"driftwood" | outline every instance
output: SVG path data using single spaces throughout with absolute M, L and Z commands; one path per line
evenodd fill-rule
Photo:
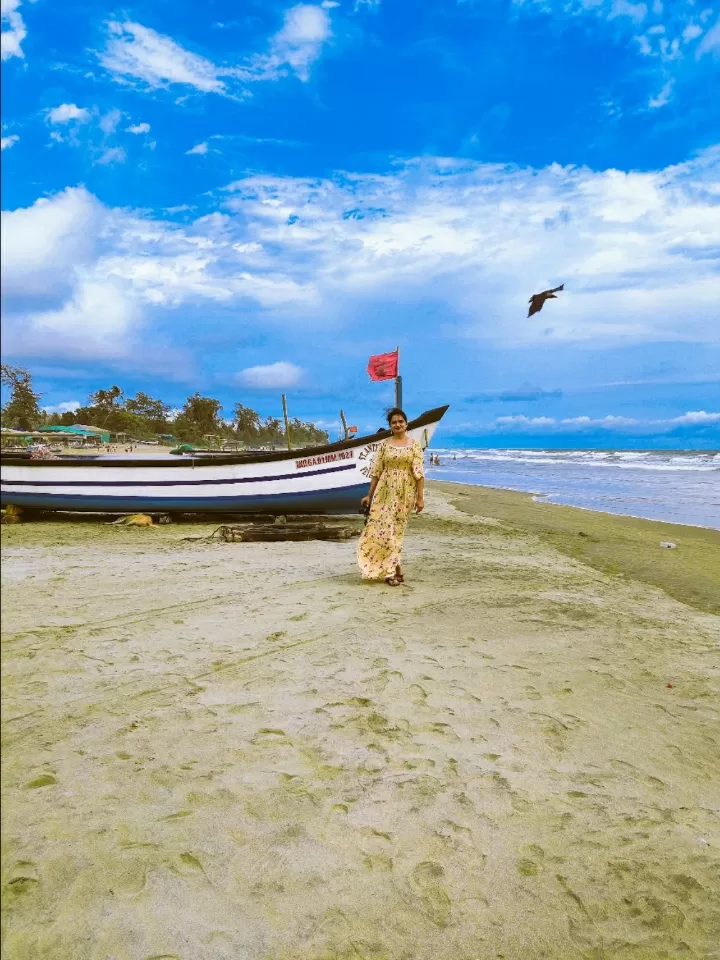
M 224 527 L 223 539 L 227 542 L 269 542 L 323 540 L 347 540 L 356 535 L 356 531 L 351 527 L 337 526 L 289 524 L 283 527 L 258 525 L 253 525 L 246 527 Z
M 184 538 L 186 540 L 203 541 L 208 542 L 220 539 L 227 543 L 234 542 L 273 542 L 323 540 L 348 540 L 359 534 L 360 530 L 352 525 L 333 523 L 327 523 L 323 518 L 297 518 L 290 522 L 282 522 L 233 525 L 222 525 L 215 529 L 209 536 Z

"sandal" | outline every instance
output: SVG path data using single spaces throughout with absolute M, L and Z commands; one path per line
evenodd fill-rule
M 394 575 L 395 576 L 386 577 L 385 582 L 387 585 L 395 587 L 400 585 L 404 582 L 401 579 Z

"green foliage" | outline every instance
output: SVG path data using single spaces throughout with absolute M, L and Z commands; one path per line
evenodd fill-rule
M 106 390 L 99 390 L 95 393 L 91 394 L 89 398 L 93 406 L 106 411 L 111 411 L 119 409 L 123 404 L 123 392 L 119 387 L 115 385 Z
M 162 401 L 154 399 L 139 390 L 134 398 L 128 398 L 125 403 L 125 409 L 130 413 L 144 418 L 158 432 L 163 432 L 168 423 L 168 418 L 170 411 L 170 407 Z
M 241 440 L 248 446 L 263 446 L 286 443 L 284 422 L 278 417 L 269 416 L 264 419 L 253 409 L 239 402 L 235 404 L 232 420 L 227 423 L 221 416 L 223 408 L 219 400 L 196 393 L 187 398 L 181 412 L 175 419 L 170 419 L 170 405 L 139 390 L 134 397 L 126 398 L 121 386 L 115 385 L 91 393 L 86 405 L 73 412 L 46 414 L 39 408 L 39 395 L 33 392 L 31 375 L 28 371 L 2 364 L 2 383 L 11 390 L 10 401 L 3 410 L 3 425 L 28 429 L 43 425 L 66 425 L 83 424 L 102 428 L 113 434 L 125 434 L 130 438 L 141 440 L 154 439 L 161 434 L 171 434 L 180 441 L 201 445 L 220 445 L 226 440 Z M 310 423 L 294 418 L 290 422 L 290 434 L 293 447 L 322 445 L 328 442 L 328 434 Z
M 261 422 L 258 413 L 250 408 L 245 406 L 241 403 L 236 403 L 234 410 L 233 425 L 237 439 L 241 440 L 248 444 L 256 443 L 259 437 L 261 428 Z
M 202 396 L 198 391 L 187 399 L 180 414 L 175 421 L 173 433 L 184 442 L 200 443 L 206 436 L 222 436 L 233 432 L 220 420 L 220 413 L 222 409 L 220 402 L 214 399 Z
M 2 408 L 2 424 L 6 427 L 27 430 L 32 430 L 44 423 L 45 417 L 39 406 L 40 395 L 34 392 L 32 385 L 32 376 L 26 369 L 2 363 L 0 377 L 2 385 L 10 389 L 10 398 L 8 404 Z

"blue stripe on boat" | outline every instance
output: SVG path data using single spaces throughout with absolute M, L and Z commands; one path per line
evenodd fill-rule
M 357 513 L 360 508 L 359 500 L 367 493 L 369 486 L 369 482 L 326 491 L 313 491 L 268 495 L 256 495 L 228 497 L 155 498 L 123 496 L 119 497 L 45 494 L 41 493 L 2 493 L 2 501 L 22 507 L 60 511 L 115 512 L 257 513 L 267 511 L 280 513 L 289 512 Z

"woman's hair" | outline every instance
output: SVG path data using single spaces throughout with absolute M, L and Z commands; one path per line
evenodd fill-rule
M 387 421 L 389 426 L 394 416 L 400 416 L 404 419 L 407 424 L 408 418 L 404 411 L 397 407 L 395 407 L 388 410 L 386 416 Z

